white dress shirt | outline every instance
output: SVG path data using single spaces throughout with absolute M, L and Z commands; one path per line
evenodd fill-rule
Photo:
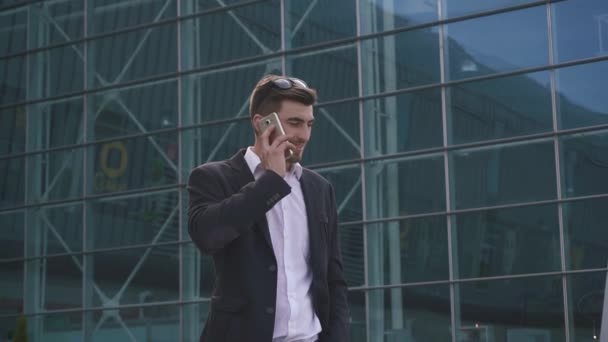
M 274 207 L 266 213 L 273 249 L 277 263 L 277 290 L 273 341 L 290 342 L 303 342 L 316 341 L 318 335 L 321 331 L 320 321 L 314 312 L 310 290 L 312 282 L 312 271 L 310 267 L 309 235 L 306 208 L 300 183 L 300 178 L 302 174 L 302 166 L 296 162 L 283 178 L 291 187 L 291 193 L 276 203 Z M 261 165 L 261 161 L 250 146 L 245 153 L 245 159 L 255 179 L 259 178 L 264 171 Z

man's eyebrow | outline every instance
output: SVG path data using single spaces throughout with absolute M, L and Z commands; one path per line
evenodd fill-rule
M 303 119 L 298 117 L 291 117 L 293 118 L 288 118 L 287 121 L 298 122 L 305 122 L 307 121 Z M 307 122 L 312 123 L 315 121 L 315 120 L 316 119 L 312 119 Z

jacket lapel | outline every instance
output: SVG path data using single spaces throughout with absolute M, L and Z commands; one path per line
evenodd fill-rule
M 320 263 L 319 256 L 320 255 L 319 250 L 322 239 L 320 235 L 318 217 L 319 209 L 317 206 L 319 199 L 315 196 L 319 194 L 316 184 L 311 177 L 307 177 L 307 170 L 304 168 L 300 181 L 306 209 L 308 223 L 310 256 L 311 260 L 311 267 L 314 275 L 317 274 L 316 269 Z

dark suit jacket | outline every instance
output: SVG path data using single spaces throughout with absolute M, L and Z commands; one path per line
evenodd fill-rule
M 244 158 L 244 149 L 228 160 L 204 164 L 194 169 L 190 174 L 188 188 L 190 197 L 188 213 L 189 234 L 201 252 L 213 256 L 216 278 L 210 313 L 200 340 L 207 342 L 239 341 L 270 342 L 273 336 L 277 278 L 276 261 L 272 247 L 268 225 L 265 215 L 277 202 L 290 193 L 291 188 L 280 176 L 272 171 L 267 171 L 255 182 Z M 304 168 L 300 180 L 305 201 L 309 229 L 311 265 L 313 278 L 311 287 L 313 306 L 322 326 L 322 331 L 319 337 L 319 342 L 338 342 L 349 341 L 348 307 L 345 281 L 343 277 L 337 221 L 337 213 L 333 189 L 329 182 L 315 172 Z

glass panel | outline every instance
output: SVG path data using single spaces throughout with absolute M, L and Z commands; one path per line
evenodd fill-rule
M 177 305 L 167 305 L 163 306 L 138 307 L 102 310 L 96 310 L 85 313 L 85 318 L 87 321 L 86 341 L 98 342 L 113 341 L 138 341 L 171 342 L 176 340 L 180 334 L 180 307 Z M 145 292 L 142 298 L 146 297 Z
M 336 204 L 339 216 L 339 222 L 343 223 L 351 221 L 358 221 L 362 220 L 362 203 L 361 170 L 360 165 L 356 164 L 330 168 L 322 170 L 316 170 L 331 183 L 334 188 L 336 199 Z
M 272 0 L 257 3 L 251 6 L 240 7 L 229 11 L 215 11 L 209 14 L 188 21 L 184 21 L 182 25 L 190 26 L 196 28 L 194 33 L 184 35 L 181 45 L 195 54 L 195 68 L 250 57 L 267 54 L 278 51 L 281 47 L 280 20 L 280 8 L 278 0 Z
M 11 213 L 5 213 L 0 216 L 0 259 L 19 258 L 24 257 L 24 212 L 13 212 Z
M 486 2 L 480 1 L 464 1 L 443 0 L 443 8 L 446 14 L 446 16 L 450 18 L 488 11 L 490 11 L 513 6 L 522 5 L 527 3 L 538 2 L 538 0 L 494 0 Z
M 361 286 L 365 284 L 364 257 L 364 245 L 363 230 L 361 225 L 348 225 L 339 227 L 341 253 L 343 264 L 343 274 L 347 284 L 349 287 L 356 286 Z
M 608 2 L 601 0 L 571 0 L 573 1 L 556 2 L 551 4 L 554 24 L 554 47 L 556 58 L 556 62 L 560 63 L 566 61 L 599 56 L 608 54 L 608 18 L 606 14 L 608 11 Z
M 93 87 L 105 86 L 158 75 L 177 71 L 177 42 L 175 38 L 177 36 L 176 23 L 134 31 L 123 34 L 111 36 L 89 42 L 89 53 L 88 66 L 91 77 L 94 81 Z
M 82 143 L 83 141 L 83 122 L 82 118 L 83 114 L 83 99 L 79 97 L 45 103 L 29 105 L 28 108 L 30 121 L 28 125 L 28 133 L 32 136 L 36 136 L 37 138 L 30 139 L 30 151 Z
M 14 158 L 12 159 L 0 159 L 0 208 L 17 206 L 24 204 L 25 186 L 24 158 Z
M 364 106 L 365 154 L 369 156 L 373 156 L 443 146 L 443 134 L 441 89 L 433 89 L 413 92 L 365 101 Z
M 544 65 L 549 63 L 547 24 L 547 11 L 544 5 L 531 8 L 449 24 L 445 28 L 445 38 L 448 48 L 446 62 L 447 77 L 452 80 L 472 77 Z
M 484 140 L 498 139 L 510 137 L 551 131 L 553 127 L 549 72 L 540 72 L 535 73 L 456 85 L 448 88 L 448 120 L 451 124 L 450 137 L 451 143 L 458 144 Z
M 232 5 L 236 5 L 244 3 L 251 2 L 251 0 L 224 0 L 220 2 L 216 0 L 181 0 L 182 8 L 186 7 L 189 8 L 193 8 L 193 13 L 201 12 L 221 7 L 231 6 Z M 261 3 L 268 0 L 262 0 Z
M 159 193 L 130 195 L 116 198 L 110 197 L 99 199 L 91 202 L 88 213 L 89 221 L 87 234 L 90 238 L 86 249 L 95 249 L 173 241 L 179 240 L 178 191 L 169 191 Z
M 183 318 L 183 327 L 181 332 L 182 334 L 183 341 L 188 342 L 194 342 L 199 341 L 202 332 L 210 310 L 210 302 L 201 302 L 200 303 L 190 304 L 185 304 L 181 306 Z
M 314 111 L 315 115 L 315 121 L 310 140 L 307 144 L 302 163 L 305 166 L 321 163 L 329 163 L 343 160 L 356 159 L 360 158 L 360 135 L 359 112 L 359 102 L 350 102 L 341 104 L 319 107 L 315 107 Z
M 118 30 L 126 28 L 155 22 L 176 16 L 176 5 L 174 0 L 153 0 L 141 2 L 139 1 L 122 1 L 118 2 L 111 0 L 93 0 L 89 2 L 91 18 L 88 16 L 89 34 L 99 34 Z
M 26 262 L 33 272 L 28 273 L 28 276 L 32 276 L 40 281 L 40 288 L 33 287 L 34 290 L 40 291 L 40 295 L 42 307 L 34 309 L 38 312 L 43 312 L 49 310 L 60 310 L 64 309 L 77 308 L 82 306 L 82 256 L 72 255 L 71 256 L 51 257 L 40 259 L 34 259 Z M 34 297 L 38 294 L 30 293 L 27 296 Z M 34 270 L 40 270 L 39 274 Z
M 410 87 L 436 83 L 440 82 L 439 38 L 436 27 L 433 27 L 404 32 L 375 39 L 364 40 L 361 44 L 363 95 L 387 92 Z
M 495 147 L 458 150 L 451 154 L 453 194 L 455 201 L 452 206 L 457 209 L 505 204 L 509 203 L 547 200 L 556 198 L 556 186 L 554 152 L 552 140 L 529 143 L 520 143 Z
M 14 10 L 9 10 L 5 12 L 0 12 L 0 56 L 16 53 L 23 51 L 27 48 L 27 7 L 22 7 Z
M 366 191 L 367 211 L 369 219 L 401 216 L 440 211 L 445 210 L 445 193 L 444 160 L 442 155 L 434 155 L 426 157 L 416 157 L 403 159 L 374 161 L 366 163 Z
M 196 136 L 193 137 L 198 144 L 194 149 L 200 149 L 200 152 L 193 151 L 195 160 L 197 165 L 210 161 L 224 160 L 230 158 L 241 149 L 254 144 L 254 132 L 250 120 L 240 120 L 225 124 L 204 126 L 191 132 Z
M 358 84 L 357 51 L 354 45 L 347 45 L 333 48 L 329 50 L 316 51 L 287 58 L 287 74 L 297 77 L 306 81 L 308 85 L 318 91 L 318 102 L 321 102 L 358 96 Z
M 87 307 L 110 305 L 138 304 L 176 300 L 179 298 L 179 258 L 178 245 L 165 245 L 153 247 L 141 248 L 91 254 L 86 257 L 89 263 L 87 267 L 92 267 L 92 279 L 86 279 L 87 285 L 88 298 Z
M 602 307 L 604 302 L 606 278 L 606 272 L 594 272 L 590 273 L 572 274 L 567 277 L 572 306 L 570 306 L 570 321 L 574 329 L 570 329 L 570 335 L 571 341 L 576 342 L 598 341 L 600 338 L 600 330 L 602 321 Z M 608 314 L 606 311 L 603 314 Z
M 0 318 L 0 332 L 2 337 L 8 339 L 2 341 L 47 341 L 51 342 L 60 341 L 82 341 L 82 336 L 81 328 L 82 326 L 82 312 L 67 312 L 69 313 L 48 314 L 42 315 L 10 317 Z
M 350 337 L 351 342 L 367 342 L 367 338 L 366 305 L 366 292 L 360 291 L 350 291 L 348 293 L 347 292 L 350 316 Z
M 182 245 L 183 257 L 182 255 L 183 275 L 182 284 L 183 298 L 187 300 L 194 300 L 204 298 L 208 299 L 212 297 L 215 281 L 215 270 L 212 256 L 201 254 L 194 243 L 187 243 Z M 186 230 L 185 236 L 189 237 Z
M 482 341 L 542 341 L 561 342 L 565 341 L 564 317 L 562 283 L 561 277 L 535 277 L 488 281 L 467 282 L 456 284 L 456 289 L 460 288 L 460 303 L 461 327 L 457 331 L 457 340 Z
M 13 314 L 18 314 L 23 312 L 23 289 L 24 267 L 23 262 L 0 262 L 0 277 L 2 280 L 0 287 L 3 291 L 0 291 L 0 314 L 4 315 Z
M 561 148 L 564 192 L 563 193 L 565 197 L 581 196 L 597 194 L 604 194 L 608 193 L 608 179 L 606 176 L 606 172 L 608 165 L 608 131 L 594 133 L 586 133 L 563 137 L 561 140 Z
M 370 269 L 368 270 L 370 285 L 396 284 L 426 281 L 445 280 L 449 279 L 448 252 L 448 246 L 446 220 L 444 216 L 431 217 L 387 222 L 367 225 L 367 244 Z
M 49 24 L 48 29 L 50 44 L 57 44 L 83 38 L 84 32 L 84 1 L 80 0 L 64 0 L 59 2 L 51 2 L 45 3 L 44 8 L 37 12 L 29 10 L 31 14 L 38 12 L 39 16 L 32 20 L 40 21 L 42 24 L 48 20 Z M 34 5 L 30 5 L 31 9 L 37 7 Z
M 608 222 L 608 197 L 582 201 L 566 202 L 564 205 L 564 222 L 567 242 L 569 246 L 566 256 L 567 265 L 568 269 L 604 268 L 608 260 L 608 230 L 606 230 L 606 222 Z
M 4 59 L 0 59 L 0 103 L 4 106 L 13 103 L 24 101 L 26 94 L 26 59 L 23 57 L 16 57 L 18 58 Z
M 450 293 L 448 284 L 423 286 L 368 291 L 369 309 L 369 325 L 368 329 L 369 341 L 391 342 L 398 341 L 451 341 L 450 312 Z
M 91 118 L 89 122 L 93 125 L 94 139 L 105 139 L 125 135 L 143 133 L 163 129 L 173 128 L 178 125 L 177 104 L 178 99 L 177 90 L 177 83 L 174 79 L 166 82 L 150 84 L 123 89 L 93 95 L 93 112 L 89 114 Z
M 453 237 L 455 246 L 456 260 L 460 278 L 471 278 L 557 271 L 561 270 L 560 242 L 557 205 L 536 206 L 491 210 L 467 213 L 456 215 L 453 222 Z
M 556 70 L 557 90 L 557 105 L 558 115 L 560 119 L 560 127 L 565 129 L 604 124 L 608 124 L 608 97 L 605 96 L 605 91 L 608 87 L 608 81 L 606 77 L 598 77 L 598 75 L 608 75 L 608 61 L 600 62 L 575 66 Z
M 287 22 L 285 30 L 287 47 L 297 47 L 349 37 L 356 35 L 356 2 L 351 0 L 332 0 L 310 1 L 288 0 L 285 3 L 285 18 Z
M 141 137 L 101 143 L 90 147 L 89 156 L 94 159 L 89 161 L 93 168 L 89 173 L 95 175 L 91 190 L 95 193 L 109 193 L 149 187 L 154 187 L 177 183 L 178 148 L 177 143 L 177 132 L 165 134 Z
M 2 120 L 2 125 L 0 125 L 0 156 L 24 152 L 25 148 L 26 121 L 25 107 L 12 107 L 0 111 L 0 120 Z
M 44 229 L 38 230 L 42 232 L 42 240 L 30 239 L 30 242 L 39 241 L 43 243 L 44 254 L 67 253 L 79 252 L 82 251 L 83 242 L 82 238 L 83 232 L 83 220 L 82 205 L 78 204 L 76 205 L 69 205 L 54 207 L 44 207 L 39 210 L 38 217 L 42 220 Z M 35 225 L 35 221 L 31 220 L 28 224 Z M 28 230 L 32 233 L 36 228 Z
M 28 178 L 37 180 L 28 182 L 28 188 L 29 192 L 28 203 L 32 203 L 66 199 L 77 197 L 82 195 L 82 182 L 83 174 L 82 170 L 83 160 L 83 149 L 71 149 L 51 152 L 46 152 L 30 155 L 28 161 Z
M 84 71 L 83 54 L 83 44 L 76 44 L 35 53 L 28 56 L 29 70 L 29 80 L 28 99 L 37 99 L 45 97 L 58 96 L 83 90 L 83 75 Z
M 381 0 L 359 0 L 361 5 L 361 33 L 366 34 L 385 31 L 394 29 L 422 24 L 437 20 L 437 0 L 417 0 L 405 1 L 393 0 L 389 1 Z

